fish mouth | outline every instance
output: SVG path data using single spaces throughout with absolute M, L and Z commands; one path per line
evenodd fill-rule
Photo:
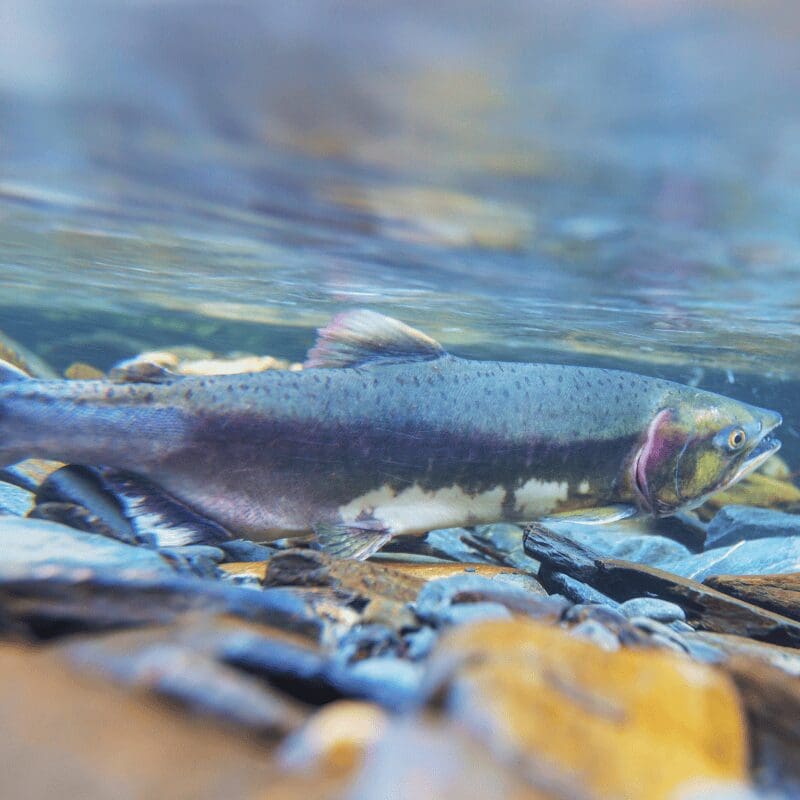
M 752 450 L 738 467 L 732 476 L 727 480 L 722 488 L 728 488 L 742 479 L 754 471 L 781 448 L 781 441 L 768 433 Z

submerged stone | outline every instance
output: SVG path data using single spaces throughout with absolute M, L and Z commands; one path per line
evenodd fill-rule
M 669 623 L 677 620 L 684 621 L 686 617 L 683 608 L 673 603 L 655 598 L 645 597 L 638 597 L 626 601 L 620 606 L 620 610 L 627 618 L 646 617 L 664 623 Z
M 800 621 L 800 573 L 772 575 L 711 575 L 703 581 L 710 587 Z
M 25 518 L 0 517 L 0 580 L 32 569 L 47 567 L 110 571 L 119 577 L 137 578 L 174 577 L 174 571 L 167 561 L 154 551 L 125 544 L 103 536 L 79 531 L 51 521 Z
M 520 768 L 537 783 L 550 787 L 557 797 L 610 797 L 665 798 L 685 781 L 703 779 L 743 781 L 747 772 L 747 743 L 744 718 L 733 685 L 722 675 L 706 667 L 654 650 L 623 649 L 610 653 L 555 628 L 528 620 L 519 619 L 450 630 L 438 646 L 431 669 L 441 671 L 434 695 L 443 699 L 447 714 L 484 742 L 508 769 Z
M 662 568 L 683 576 L 702 581 L 709 576 L 717 574 L 726 574 L 737 575 L 790 573 L 800 571 L 800 536 L 757 539 L 749 541 L 742 541 L 732 545 L 711 549 L 702 553 L 670 561 L 662 565 Z
M 709 523 L 707 531 L 706 550 L 747 540 L 800 536 L 800 515 L 786 513 L 769 509 L 735 505 L 728 505 L 721 509 Z
M 164 636 L 162 631 L 145 631 L 133 633 L 112 634 L 88 641 L 68 645 L 63 652 L 74 666 L 131 687 L 148 690 L 160 696 L 178 703 L 195 713 L 202 713 L 261 734 L 283 735 L 296 729 L 306 717 L 298 704 L 272 690 L 262 682 L 233 668 L 217 662 L 212 656 L 184 643 L 176 642 Z
M 21 517 L 26 515 L 31 509 L 33 505 L 33 496 L 31 492 L 12 484 L 0 481 L 0 515 L 5 515 Z

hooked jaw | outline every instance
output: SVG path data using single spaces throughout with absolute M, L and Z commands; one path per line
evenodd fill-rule
M 663 409 L 653 420 L 648 428 L 644 442 L 636 454 L 630 468 L 631 484 L 639 505 L 643 511 L 659 516 L 669 515 L 681 508 L 693 508 L 703 503 L 710 495 L 728 488 L 757 469 L 781 448 L 781 442 L 770 433 L 782 423 L 782 416 L 777 412 L 751 407 L 756 418 L 753 431 L 755 442 L 737 465 L 710 490 L 693 497 L 687 497 L 682 493 L 679 472 L 682 456 L 695 440 L 693 436 L 689 436 L 674 450 L 674 488 L 672 500 L 666 502 L 652 492 L 647 475 L 668 455 L 670 444 L 664 435 L 672 420 L 673 411 Z

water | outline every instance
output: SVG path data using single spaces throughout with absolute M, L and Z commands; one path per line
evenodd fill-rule
M 78 359 L 103 366 L 146 347 L 195 342 L 217 350 L 240 349 L 300 357 L 315 328 L 338 310 L 365 305 L 421 326 L 459 353 L 505 358 L 607 363 L 696 383 L 782 410 L 787 454 L 799 451 L 800 235 L 800 13 L 795 2 L 455 2 L 216 2 L 7 0 L 0 16 L 0 327 L 61 368 Z

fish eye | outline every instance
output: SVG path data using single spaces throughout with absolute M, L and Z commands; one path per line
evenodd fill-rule
M 728 447 L 733 450 L 738 450 L 745 444 L 746 438 L 746 434 L 744 430 L 740 428 L 735 428 L 729 432 L 727 441 Z

